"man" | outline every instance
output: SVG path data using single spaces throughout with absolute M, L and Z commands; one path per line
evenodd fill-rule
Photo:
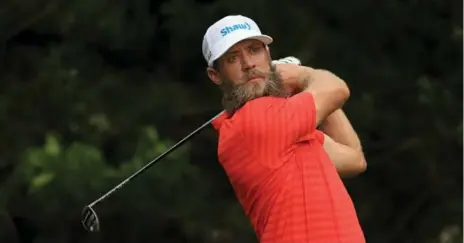
M 253 226 L 260 243 L 361 243 L 365 242 L 362 230 L 359 224 L 354 206 L 339 176 L 353 176 L 365 170 L 366 165 L 358 137 L 341 109 L 349 96 L 349 90 L 345 82 L 330 72 L 292 64 L 281 64 L 273 65 L 268 46 L 274 40 L 269 36 L 263 35 L 255 21 L 240 15 L 226 17 L 216 22 L 206 31 L 203 42 L 203 54 L 208 64 L 207 73 L 210 79 L 222 89 L 225 113 L 214 121 L 213 126 L 219 131 L 218 157 L 228 176 L 237 196 Z M 321 127 L 322 132 L 318 131 L 316 127 Z

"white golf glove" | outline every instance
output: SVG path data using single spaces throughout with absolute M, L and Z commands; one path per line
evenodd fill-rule
M 274 60 L 273 59 L 272 64 L 276 65 L 274 64 L 294 64 L 301 65 L 301 61 L 297 58 L 292 56 L 290 56 L 276 60 Z

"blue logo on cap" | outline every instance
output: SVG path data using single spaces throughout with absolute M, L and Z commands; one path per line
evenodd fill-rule
M 220 33 L 221 33 L 223 37 L 230 33 L 234 32 L 234 31 L 242 29 L 245 30 L 251 30 L 251 26 L 246 22 L 243 24 L 236 24 L 232 26 L 227 26 L 222 29 L 221 29 Z

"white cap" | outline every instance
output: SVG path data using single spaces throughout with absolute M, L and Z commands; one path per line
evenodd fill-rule
M 240 41 L 247 39 L 257 39 L 267 45 L 271 44 L 273 40 L 270 36 L 262 34 L 257 24 L 250 18 L 240 15 L 229 15 L 219 20 L 208 28 L 204 36 L 202 48 L 203 56 L 207 62 L 208 66 L 212 66 L 213 62 L 223 55 L 227 50 Z

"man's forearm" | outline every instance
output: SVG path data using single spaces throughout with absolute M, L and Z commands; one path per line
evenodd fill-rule
M 345 81 L 329 71 L 321 69 L 314 69 L 307 67 L 303 67 L 305 70 L 305 75 L 303 80 L 306 80 L 306 86 L 302 92 L 308 92 L 312 94 L 316 111 L 316 124 L 318 125 L 322 123 L 333 113 L 338 109 L 341 109 L 350 96 L 350 91 Z
M 366 170 L 367 165 L 362 148 L 360 140 L 354 129 L 342 109 L 338 109 L 328 116 L 326 120 L 324 120 L 320 127 L 323 132 L 335 142 L 342 145 L 337 148 L 329 150 L 324 142 L 325 149 L 328 153 L 341 176 L 354 175 L 361 173 Z M 341 146 L 347 146 L 344 148 Z
M 361 143 L 357 134 L 351 124 L 349 120 L 345 114 L 342 109 L 338 109 L 328 116 L 325 121 L 321 124 L 320 128 L 323 132 L 329 136 L 335 141 L 359 151 L 362 151 Z

